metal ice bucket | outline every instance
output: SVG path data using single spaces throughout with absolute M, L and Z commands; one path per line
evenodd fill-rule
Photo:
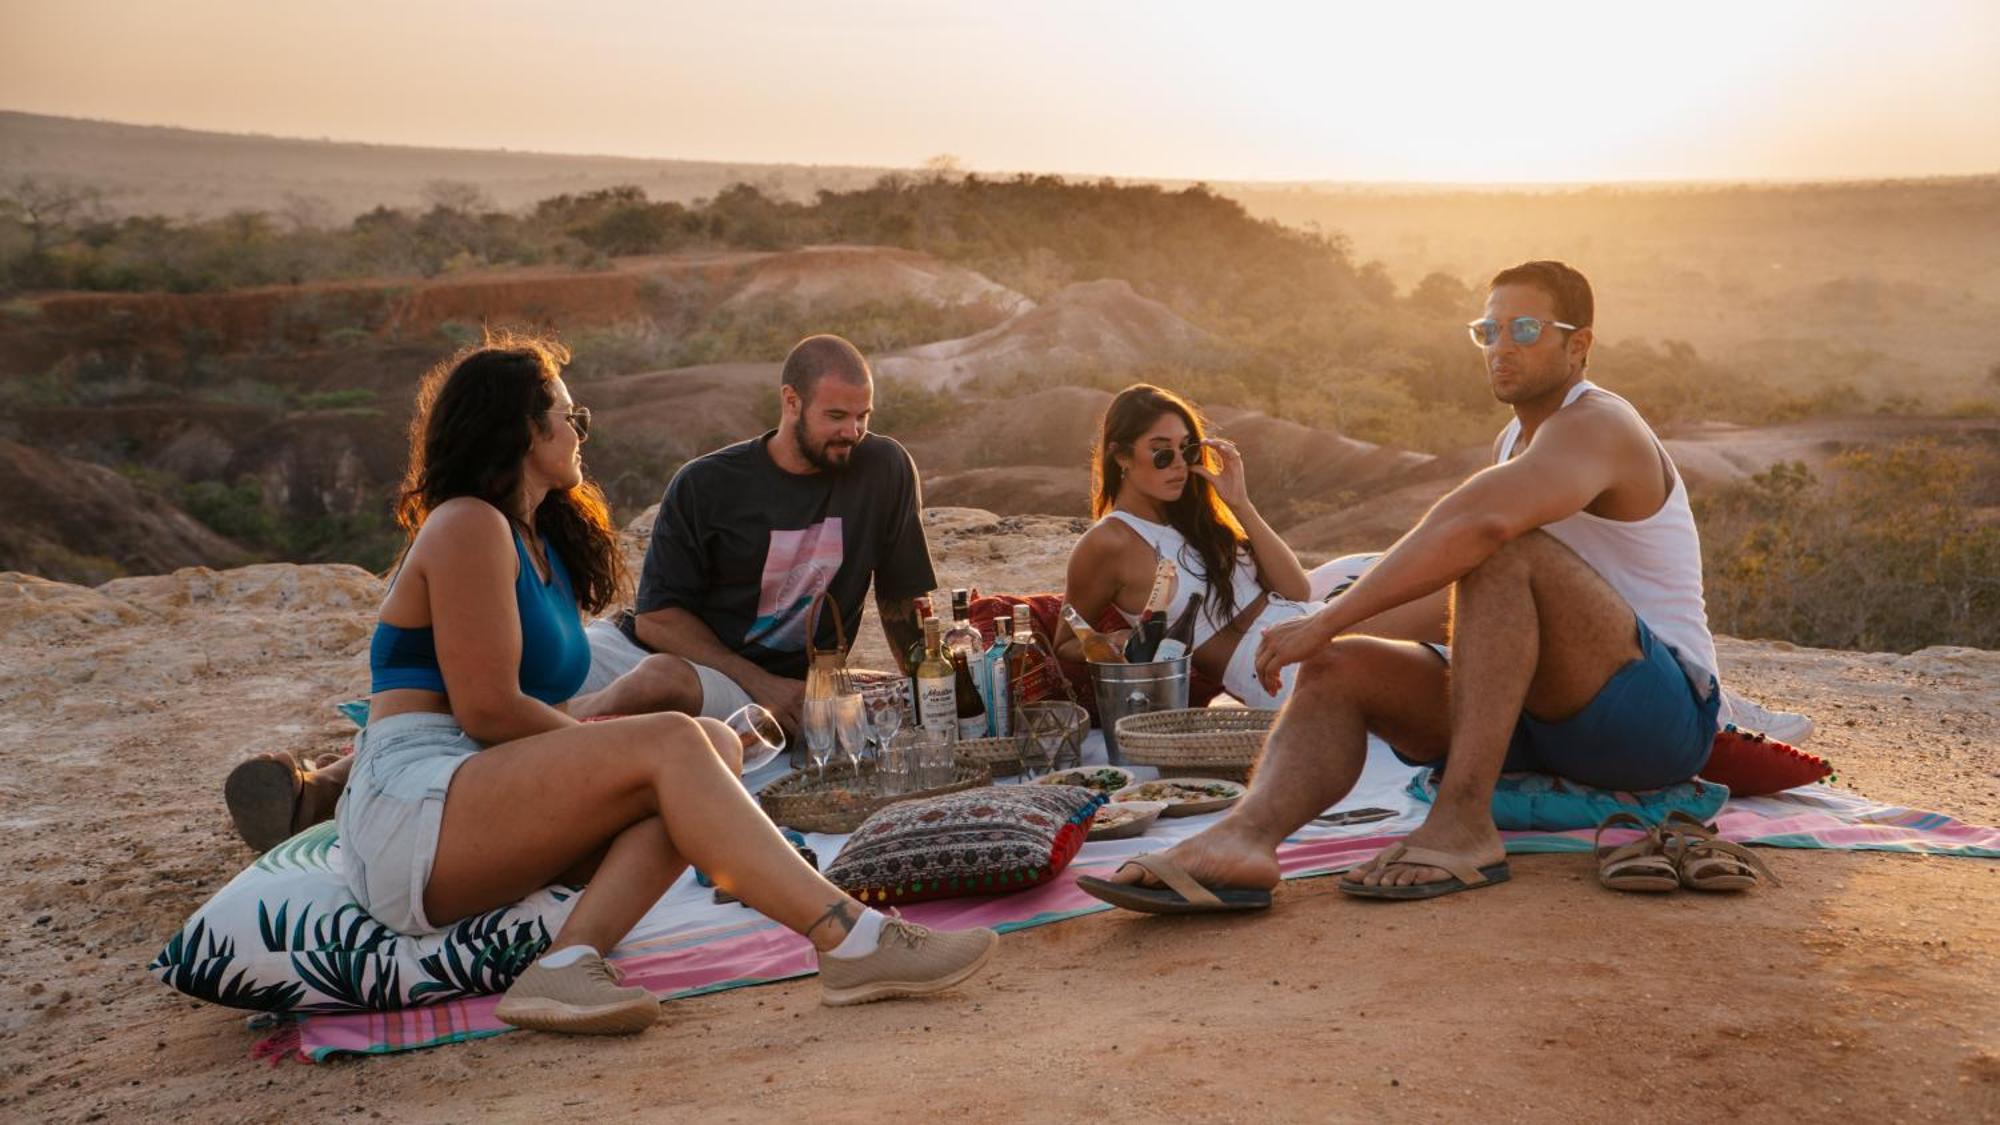
M 1116 722 L 1126 716 L 1161 710 L 1183 709 L 1188 706 L 1191 655 L 1184 655 L 1173 659 L 1141 663 L 1090 663 L 1099 721 L 1111 764 L 1123 764 L 1123 756 L 1116 739 Z

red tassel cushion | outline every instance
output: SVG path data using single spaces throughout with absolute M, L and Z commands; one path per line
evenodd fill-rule
M 1072 786 L 1021 785 L 986 787 L 893 804 L 875 812 L 855 830 L 823 875 L 831 882 L 864 903 L 874 905 L 914 902 L 932 899 L 1012 893 L 1045 883 L 1066 867 L 1083 844 L 1090 820 L 1106 797 L 1091 790 Z
M 1761 796 L 1820 781 L 1833 775 L 1833 767 L 1827 760 L 1755 732 L 1745 732 L 1729 724 L 1716 736 L 1708 762 L 1699 773 L 1703 779 L 1725 785 L 1734 797 Z

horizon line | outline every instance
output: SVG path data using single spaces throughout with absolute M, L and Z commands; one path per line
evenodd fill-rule
M 1600 188 L 1644 189 L 1813 186 L 1817 185 L 1858 186 L 1929 181 L 1937 182 L 2000 179 L 2000 168 L 1979 172 L 1915 172 L 1892 175 L 1825 176 L 1812 178 L 1756 177 L 1625 180 L 1419 180 L 1357 177 L 1348 179 L 1302 178 L 1267 179 L 1145 175 L 1036 169 L 983 169 L 960 165 L 955 174 L 989 177 L 1054 176 L 1073 182 L 1113 181 L 1136 185 L 1174 185 L 1271 189 L 1360 188 L 1373 191 L 1424 189 L 1432 191 L 1554 191 Z M 0 106 L 0 114 L 76 123 L 191 133 L 230 138 L 318 145 L 502 156 L 776 168 L 799 168 L 923 173 L 922 165 L 724 159 L 701 156 L 639 156 L 622 153 L 598 153 L 397 142 L 205 128 L 195 126 L 50 113 Z

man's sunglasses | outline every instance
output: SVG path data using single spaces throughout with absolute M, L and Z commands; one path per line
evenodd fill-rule
M 551 409 L 548 413 L 561 415 L 573 429 L 580 440 L 587 440 L 591 419 L 591 411 L 587 408 L 577 407 L 566 411 Z
M 1570 331 L 1578 330 L 1574 325 L 1557 321 L 1521 316 L 1505 322 L 1506 329 L 1513 342 L 1522 346 L 1530 346 L 1538 341 L 1545 327 L 1553 327 Z M 1488 318 L 1469 322 L 1467 327 L 1474 342 L 1481 347 L 1491 347 L 1499 342 L 1503 322 Z
M 1178 452 L 1178 457 L 1189 466 L 1197 465 L 1202 459 L 1203 442 L 1194 439 L 1190 439 L 1177 450 L 1166 448 L 1158 448 L 1153 451 L 1151 457 L 1153 467 L 1157 470 L 1164 470 L 1172 464 Z

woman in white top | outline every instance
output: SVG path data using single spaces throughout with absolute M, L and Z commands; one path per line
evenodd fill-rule
M 1374 556 L 1347 556 L 1307 572 L 1297 557 L 1264 520 L 1248 497 L 1241 452 L 1232 441 L 1205 438 L 1201 419 L 1191 404 L 1171 391 L 1139 383 L 1117 394 L 1105 413 L 1093 458 L 1093 513 L 1099 520 L 1074 547 L 1068 565 L 1066 599 L 1089 621 L 1114 605 L 1129 624 L 1137 621 L 1153 585 L 1157 558 L 1171 557 L 1180 570 L 1165 613 L 1174 622 L 1197 590 L 1206 599 L 1194 626 L 1193 666 L 1251 707 L 1275 707 L 1288 695 L 1297 668 L 1289 669 L 1278 694 L 1266 691 L 1257 681 L 1253 664 L 1259 636 L 1272 623 L 1304 616 L 1360 572 Z M 1442 593 L 1373 618 L 1361 631 L 1404 639 L 1443 642 L 1444 597 Z M 1066 657 L 1081 659 L 1080 645 L 1065 626 L 1058 638 Z

